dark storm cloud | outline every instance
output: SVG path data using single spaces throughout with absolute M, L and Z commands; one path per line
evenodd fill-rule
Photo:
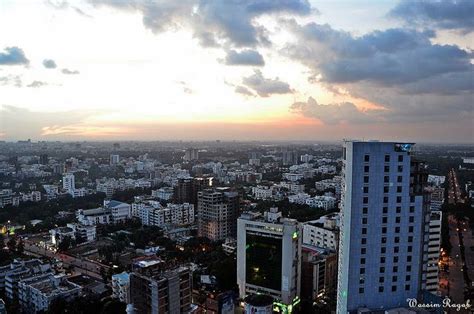
M 28 65 L 29 61 L 26 57 L 22 49 L 18 47 L 8 47 L 4 49 L 4 52 L 0 52 L 0 65 Z
M 412 1 L 410 0 L 402 0 L 395 8 L 390 11 L 389 15 L 395 17 L 405 20 L 409 24 L 419 25 L 444 29 L 456 29 L 466 33 L 474 31 L 474 1 L 470 0 L 443 0 L 439 1 L 425 0 Z
M 260 70 L 255 70 L 253 75 L 248 76 L 243 78 L 242 82 L 245 87 L 249 88 L 257 93 L 260 97 L 268 97 L 273 94 L 282 94 L 291 93 L 292 91 L 288 83 L 282 81 L 277 78 L 273 79 L 265 78 Z
M 188 25 L 193 28 L 195 37 L 199 39 L 203 46 L 218 46 L 220 41 L 225 41 L 239 47 L 252 47 L 258 44 L 269 44 L 265 27 L 254 24 L 254 19 L 262 15 L 280 13 L 303 15 L 311 13 L 311 6 L 307 0 L 228 0 L 224 1 L 218 0 L 183 0 L 177 1 L 173 0 L 161 1 L 132 0 L 128 1 L 98 0 L 90 0 L 93 4 L 111 6 L 119 9 L 135 11 L 142 13 L 144 25 L 154 32 L 160 32 L 167 29 Z
M 249 49 L 247 50 L 243 50 L 239 52 L 232 50 L 228 50 L 225 60 L 225 64 L 229 65 L 233 65 L 256 66 L 264 66 L 265 62 L 262 55 L 258 51 Z
M 434 33 L 430 31 L 422 32 L 410 29 L 390 29 L 383 31 L 375 31 L 360 37 L 355 37 L 346 32 L 334 30 L 330 26 L 311 23 L 301 26 L 292 21 L 288 23 L 299 40 L 297 43 L 289 44 L 285 50 L 286 54 L 310 67 L 315 73 L 322 73 L 322 80 L 326 82 L 343 84 L 367 81 L 380 86 L 408 86 L 407 83 L 419 82 L 426 79 L 438 78 L 438 84 L 448 73 L 450 80 L 454 78 L 464 87 L 455 86 L 451 83 L 447 85 L 455 91 L 465 88 L 465 84 L 458 76 L 465 77 L 467 73 L 472 71 L 472 65 L 470 61 L 472 54 L 454 45 L 447 45 L 431 44 L 430 39 L 434 37 Z M 438 92 L 426 86 L 422 92 Z M 409 88 L 411 92 L 415 92 L 414 88 Z M 444 87 L 443 92 L 449 92 Z
M 50 59 L 46 59 L 44 60 L 43 61 L 43 66 L 48 69 L 53 69 L 57 67 L 56 62 L 54 60 Z

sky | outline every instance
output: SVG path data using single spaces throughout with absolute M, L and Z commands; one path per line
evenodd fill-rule
M 58 0 L 1 0 L 0 5 L 0 140 L 185 140 L 337 140 L 354 138 L 432 142 L 472 143 L 474 138 L 473 91 L 474 1 L 346 0 L 308 1 L 304 0 Z

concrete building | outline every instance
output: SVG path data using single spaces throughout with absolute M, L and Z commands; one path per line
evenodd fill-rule
M 10 300 L 14 300 L 18 298 L 18 285 L 21 280 L 40 275 L 51 273 L 51 265 L 48 263 L 44 263 L 37 259 L 25 260 L 19 259 L 15 259 L 11 264 L 1 267 L 0 268 L 0 290 L 4 289 L 6 298 Z
M 426 189 L 430 197 L 430 209 L 433 211 L 440 211 L 442 206 L 443 205 L 445 200 L 444 196 L 445 192 L 445 189 L 441 187 L 429 187 Z
M 159 200 L 168 201 L 172 200 L 174 193 L 174 189 L 170 187 L 163 187 L 157 190 L 153 190 L 151 195 L 153 195 L 151 196 L 159 199 Z
M 382 310 L 407 306 L 407 299 L 417 297 L 421 287 L 421 274 L 423 259 L 423 244 L 426 206 L 423 194 L 423 189 L 426 183 L 427 175 L 423 164 L 413 159 L 411 155 L 412 143 L 345 141 L 343 148 L 343 178 L 340 241 L 337 298 L 337 314 L 356 313 L 359 308 L 364 308 Z
M 331 214 L 329 215 L 323 216 L 316 220 L 306 222 L 302 224 L 303 236 L 303 244 L 311 245 L 316 247 L 330 250 L 334 252 L 338 252 L 339 242 L 339 214 Z
M 107 224 L 123 222 L 131 218 L 131 205 L 121 202 L 113 200 L 104 200 L 104 207 L 94 209 L 84 210 L 81 209 L 76 211 L 76 216 L 80 224 L 87 226 L 95 225 L 100 224 Z
M 263 216 L 257 213 L 243 213 L 238 220 L 237 253 L 237 281 L 239 288 L 239 296 L 243 299 L 252 294 L 266 294 L 272 296 L 277 303 L 287 306 L 299 301 L 301 275 L 300 271 L 301 241 L 301 234 L 299 225 L 296 220 L 281 218 L 281 212 L 273 208 Z
M 198 235 L 202 237 L 206 237 L 214 241 L 224 240 L 227 238 L 231 237 L 235 238 L 237 229 L 237 218 L 239 213 L 240 203 L 239 193 L 231 191 L 227 188 L 215 188 L 213 189 L 208 189 L 198 192 L 198 206 L 197 210 L 198 222 Z
M 199 158 L 199 153 L 198 149 L 191 148 L 187 148 L 189 149 L 186 149 L 185 154 L 183 157 L 184 162 L 185 161 L 189 161 L 198 160 Z
M 187 268 L 181 267 L 176 269 L 167 271 L 155 276 L 148 276 L 133 272 L 130 276 L 130 301 L 134 308 L 134 313 L 148 313 L 152 314 L 167 313 L 189 313 L 191 310 L 192 288 L 192 272 Z
M 335 198 L 331 196 L 314 196 L 316 197 L 312 197 L 305 200 L 306 205 L 307 205 L 314 208 L 320 208 L 326 210 L 331 210 L 335 208 L 336 206 L 336 198 Z
M 75 184 L 75 177 L 73 173 L 68 173 L 63 176 L 63 189 L 67 191 L 69 193 L 74 193 L 72 192 L 76 189 Z
M 117 165 L 120 161 L 120 156 L 117 154 L 111 154 L 110 157 L 110 165 Z
M 122 272 L 122 273 L 112 275 L 111 286 L 112 284 L 112 297 L 117 299 L 125 303 L 130 303 L 130 274 L 126 272 Z
M 140 219 L 143 225 L 147 225 L 158 226 L 162 227 L 169 224 L 178 225 L 185 225 L 194 223 L 195 219 L 194 214 L 194 204 L 185 203 L 183 204 L 168 204 L 166 208 L 156 208 L 152 206 L 142 206 L 138 208 L 136 214 Z
M 423 266 L 422 281 L 422 289 L 430 292 L 436 294 L 439 287 L 439 269 L 438 265 L 440 257 L 441 235 L 442 213 L 441 211 L 431 211 L 429 214 L 429 219 L 426 223 L 427 231 L 425 235 Z
M 52 274 L 48 274 L 46 275 L 38 276 L 25 279 L 19 282 L 19 300 L 23 313 L 33 313 L 46 312 L 49 308 L 51 302 L 59 298 L 70 301 L 78 297 L 81 293 L 82 288 L 78 285 L 69 281 L 64 276 L 56 276 Z
M 319 248 L 312 245 L 302 244 L 301 279 L 301 299 L 309 301 L 316 301 L 331 295 L 335 292 L 337 280 L 337 252 Z

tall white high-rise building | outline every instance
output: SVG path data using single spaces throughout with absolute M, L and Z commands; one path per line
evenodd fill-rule
M 342 197 L 337 300 L 337 314 L 355 313 L 362 308 L 372 310 L 388 309 L 406 306 L 408 298 L 416 298 L 422 286 L 422 274 L 424 250 L 424 230 L 429 209 L 423 195 L 423 188 L 426 182 L 427 176 L 423 163 L 416 161 L 411 155 L 413 144 L 409 143 L 345 141 L 343 149 L 343 172 Z
M 282 218 L 276 207 L 271 209 L 264 217 L 256 213 L 245 213 L 238 219 L 237 246 L 237 281 L 239 288 L 239 294 L 242 299 L 254 294 L 266 294 L 271 296 L 280 303 L 286 305 L 291 305 L 298 302 L 300 293 L 301 267 L 301 246 L 302 240 L 300 226 L 296 220 Z
M 68 173 L 63 176 L 63 189 L 67 191 L 69 192 L 67 193 L 73 193 L 75 189 L 75 178 L 74 174 L 70 173 Z

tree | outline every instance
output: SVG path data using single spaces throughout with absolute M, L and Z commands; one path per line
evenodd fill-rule
M 16 250 L 17 254 L 22 255 L 24 252 L 24 243 L 22 239 L 20 237 L 20 239 L 17 244 Z
M 11 253 L 15 253 L 16 249 L 16 242 L 15 238 L 11 237 L 10 238 L 8 242 L 7 241 L 7 246 L 9 250 Z
M 63 252 L 68 250 L 70 247 L 72 243 L 72 240 L 70 236 L 65 236 L 62 241 L 58 243 L 58 250 Z

